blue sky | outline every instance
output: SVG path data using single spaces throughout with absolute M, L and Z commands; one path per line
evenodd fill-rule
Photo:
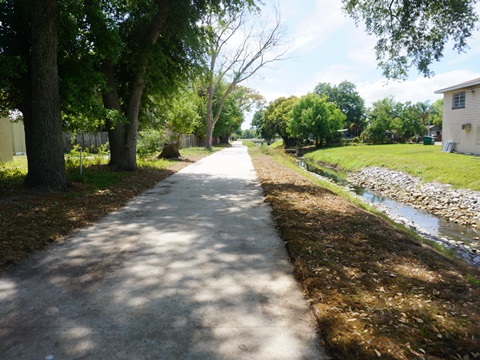
M 337 84 L 344 80 L 353 82 L 369 107 L 372 102 L 392 95 L 396 100 L 402 102 L 433 101 L 442 97 L 433 93 L 436 90 L 480 77 L 480 32 L 476 32 L 469 42 L 470 49 L 465 53 L 459 54 L 452 50 L 452 44 L 448 45 L 441 62 L 433 64 L 434 78 L 425 78 L 418 74 L 416 70 L 412 70 L 408 79 L 402 82 L 386 81 L 377 66 L 373 49 L 377 39 L 367 35 L 362 24 L 358 26 L 341 11 L 341 0 L 277 0 L 283 23 L 286 27 L 290 50 L 290 56 L 288 60 L 276 63 L 270 68 L 262 69 L 258 75 L 244 84 L 259 91 L 270 102 L 281 96 L 301 96 L 312 91 L 319 82 Z M 249 128 L 250 115 L 247 120 L 241 128 Z M 477 4 L 477 12 L 480 12 L 480 4 Z M 269 10 L 263 10 L 266 15 Z

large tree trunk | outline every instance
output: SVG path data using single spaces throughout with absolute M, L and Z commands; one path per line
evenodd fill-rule
M 133 171 L 137 169 L 136 158 L 136 138 L 138 123 L 138 114 L 141 95 L 143 88 L 143 81 L 138 87 L 132 86 L 132 88 L 126 116 L 127 123 L 118 120 L 113 123 L 107 121 L 110 150 L 111 156 L 109 165 L 112 170 L 117 171 Z M 122 115 L 122 111 L 114 74 L 114 69 L 112 64 L 108 59 L 102 63 L 102 70 L 106 77 L 109 91 L 103 93 L 103 101 L 105 108 L 115 110 Z
M 131 54 L 138 61 L 135 67 L 137 69 L 131 74 L 130 89 L 128 96 L 121 97 L 126 103 L 126 109 L 124 113 L 122 108 L 117 86 L 117 80 L 115 77 L 115 70 L 112 59 L 106 59 L 102 65 L 102 72 L 106 75 L 109 91 L 102 94 L 105 108 L 116 110 L 120 114 L 125 115 L 126 122 L 116 121 L 112 123 L 107 122 L 111 157 L 109 166 L 112 170 L 133 171 L 137 169 L 136 156 L 136 146 L 141 98 L 143 93 L 148 62 L 148 47 L 153 47 L 156 43 L 163 29 L 168 13 L 167 3 L 161 0 L 158 4 L 158 12 L 149 29 L 149 35 L 145 42 L 145 49 L 136 54 Z M 98 1 L 87 0 L 87 17 L 97 32 L 108 31 L 106 26 L 99 17 L 97 13 L 100 9 Z M 101 39 L 96 39 L 101 52 L 105 47 L 109 48 Z
M 57 31 L 56 27 L 57 9 L 57 0 L 31 0 L 32 22 L 32 57 L 31 67 L 32 111 L 31 116 L 26 115 L 25 122 L 26 141 L 28 165 L 28 173 L 25 181 L 28 186 L 52 191 L 65 191 L 67 186 L 66 180 L 61 121 L 58 72 L 57 63 Z
M 114 124 L 107 124 L 109 129 L 108 131 L 109 137 L 111 158 L 109 163 L 111 170 L 128 171 L 133 171 L 137 170 L 136 155 L 136 147 L 138 127 L 138 119 L 142 94 L 143 93 L 144 83 L 143 77 L 139 74 L 134 74 L 126 112 L 126 118 L 127 122 L 123 123 L 118 121 Z M 118 94 L 116 90 L 109 93 L 111 94 L 104 94 L 103 98 L 105 107 L 119 111 L 120 105 Z M 111 90 L 116 89 L 114 80 L 112 76 Z M 111 73 L 113 76 L 113 67 Z
M 126 137 L 126 128 L 125 124 L 119 121 L 112 123 L 109 119 L 106 124 L 108 133 L 110 152 L 111 156 L 109 165 L 112 170 L 120 170 L 125 167 L 124 160 L 128 156 L 126 147 L 124 146 Z M 102 72 L 106 75 L 107 85 L 109 90 L 104 92 L 102 95 L 104 105 L 106 109 L 117 111 L 120 115 L 122 111 L 114 74 L 114 69 L 112 64 L 109 60 L 105 60 L 102 64 Z
M 181 155 L 179 149 L 178 143 L 166 143 L 163 148 L 162 152 L 161 153 L 158 157 L 160 159 L 180 159 Z
M 212 148 L 213 140 L 213 132 L 214 126 L 213 121 L 208 119 L 208 116 L 207 118 L 206 137 L 206 147 L 207 149 L 211 149 Z
M 220 143 L 221 144 L 229 144 L 230 134 L 224 134 L 219 137 Z

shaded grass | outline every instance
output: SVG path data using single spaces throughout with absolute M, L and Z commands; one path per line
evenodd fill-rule
M 473 190 L 480 190 L 480 157 L 460 154 L 441 152 L 440 146 L 426 146 L 419 144 L 392 144 L 388 145 L 364 145 L 330 148 L 314 151 L 304 156 L 312 161 L 335 165 L 347 171 L 355 171 L 367 166 L 378 166 L 404 172 L 423 179 L 428 182 L 437 181 L 443 183 L 450 184 L 455 188 L 469 188 Z
M 270 156 L 259 148 L 249 148 L 250 153 L 264 190 L 267 202 L 271 204 L 279 230 L 295 266 L 295 275 L 303 286 L 317 320 L 324 343 L 334 359 L 451 359 L 480 357 L 480 288 L 475 282 L 480 279 L 480 271 L 456 259 L 451 258 L 420 242 L 412 234 L 394 226 L 388 221 L 356 205 L 300 173 L 283 156 Z

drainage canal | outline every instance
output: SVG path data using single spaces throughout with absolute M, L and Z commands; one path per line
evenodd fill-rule
M 480 236 L 480 230 L 461 225 L 431 214 L 427 212 L 399 202 L 355 185 L 347 181 L 347 173 L 322 167 L 317 164 L 310 164 L 302 159 L 299 159 L 299 166 L 336 184 L 347 188 L 358 196 L 364 201 L 374 206 L 388 215 L 395 220 L 401 222 L 415 230 L 422 235 L 430 235 L 448 247 L 460 246 L 472 256 L 477 254 L 477 249 L 480 244 L 478 240 Z M 478 264 L 480 264 L 480 259 L 478 259 Z

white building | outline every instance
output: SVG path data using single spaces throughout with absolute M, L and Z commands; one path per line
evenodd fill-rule
M 444 94 L 443 122 L 442 141 L 444 149 L 447 143 L 454 143 L 454 150 L 463 153 L 470 153 L 480 155 L 480 77 L 466 82 L 435 91 L 435 94 Z

